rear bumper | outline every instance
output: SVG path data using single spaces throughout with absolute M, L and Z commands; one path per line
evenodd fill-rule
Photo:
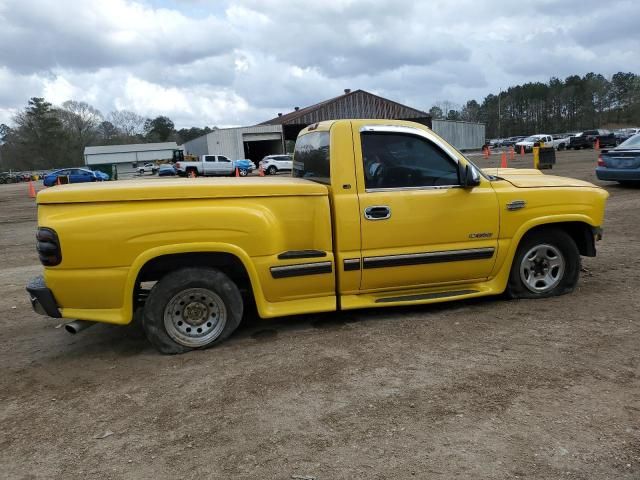
M 601 180 L 610 181 L 640 181 L 640 169 L 620 169 L 601 167 L 596 167 L 596 177 Z
M 43 276 L 39 276 L 30 280 L 30 281 L 26 287 L 26 289 L 29 294 L 32 307 L 36 313 L 55 318 L 62 318 L 62 317 L 52 292 L 46 286 Z

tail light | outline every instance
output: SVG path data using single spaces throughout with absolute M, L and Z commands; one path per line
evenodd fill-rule
M 41 263 L 45 266 L 55 266 L 61 263 L 62 257 L 59 240 L 56 232 L 52 229 L 44 227 L 40 227 L 37 231 L 36 236 L 37 242 L 36 246 Z
M 605 166 L 605 164 L 602 158 L 602 155 L 598 155 L 597 164 L 598 166 L 603 167 Z

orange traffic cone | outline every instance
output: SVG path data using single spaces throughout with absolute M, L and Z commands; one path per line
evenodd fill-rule
M 508 168 L 507 161 L 507 157 L 506 152 L 502 152 L 501 159 L 501 164 L 500 168 Z
M 56 180 L 56 185 L 61 185 L 60 177 L 58 176 Z
M 259 176 L 263 177 L 265 176 L 264 171 L 262 165 L 259 165 Z
M 521 146 L 520 153 L 521 156 L 524 156 L 525 155 L 525 151 L 524 146 Z
M 195 171 L 193 170 L 192 169 L 189 173 L 189 177 L 191 178 L 195 178 Z
M 236 177 L 240 177 L 239 170 L 237 166 L 235 169 L 235 175 Z
M 600 145 L 599 138 L 596 138 L 595 145 L 595 149 L 598 150 L 600 149 Z
M 514 159 L 515 161 L 515 151 L 513 146 L 510 146 L 509 149 L 509 159 L 513 161 Z
M 488 148 L 489 147 L 485 146 L 483 148 L 483 155 L 485 159 L 488 159 Z
M 34 185 L 31 179 L 29 181 L 28 189 L 28 193 L 30 198 L 36 198 L 36 193 Z

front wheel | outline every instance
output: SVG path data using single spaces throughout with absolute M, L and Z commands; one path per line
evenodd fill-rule
M 230 336 L 240 323 L 243 312 L 243 301 L 239 290 L 235 283 L 221 271 L 209 268 L 185 268 L 168 274 L 155 284 L 149 295 L 144 308 L 143 326 L 147 337 L 157 350 L 164 354 L 184 353 L 190 350 L 208 348 L 223 341 Z
M 546 229 L 527 235 L 521 242 L 517 250 L 511 269 L 507 290 L 508 295 L 514 298 L 543 298 L 565 294 L 573 291 L 578 281 L 580 269 L 580 255 L 574 240 L 564 231 L 556 229 Z
M 239 169 L 239 175 L 242 177 L 246 177 L 248 174 L 248 170 L 243 168 L 241 169 Z
M 271 166 L 267 169 L 267 173 L 270 175 L 276 175 L 278 170 L 277 171 L 277 167 L 273 166 Z

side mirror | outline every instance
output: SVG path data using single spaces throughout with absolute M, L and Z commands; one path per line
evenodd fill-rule
M 472 165 L 459 163 L 458 166 L 460 182 L 463 188 L 472 188 L 476 186 L 480 185 L 480 177 L 478 173 Z

